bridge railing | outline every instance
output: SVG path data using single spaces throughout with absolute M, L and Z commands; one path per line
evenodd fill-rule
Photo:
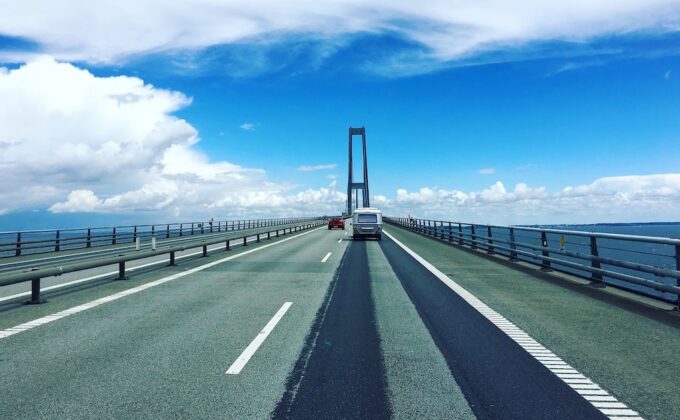
M 508 257 L 512 261 L 522 261 L 538 265 L 544 271 L 556 270 L 576 275 L 591 280 L 591 285 L 598 287 L 613 286 L 673 303 L 680 304 L 680 239 L 660 237 L 509 226 L 502 226 L 435 220 L 391 217 L 384 217 L 387 222 L 454 245 L 462 246 Z
M 209 233 L 215 233 L 254 228 L 276 226 L 310 220 L 303 218 L 272 218 L 268 219 L 230 220 L 137 225 L 42 230 L 31 230 L 0 232 L 0 258 L 17 257 L 24 255 L 45 253 L 96 247 L 117 245 L 136 242 L 138 237 L 140 241 L 150 240 L 152 236 L 160 240 L 175 238 L 180 238 Z
M 0 287 L 25 282 L 31 282 L 31 300 L 27 302 L 36 304 L 45 302 L 41 297 L 41 278 L 56 276 L 68 273 L 117 264 L 118 268 L 118 280 L 126 280 L 126 262 L 133 261 L 163 255 L 169 255 L 169 265 L 175 265 L 175 253 L 197 248 L 202 248 L 202 257 L 208 256 L 208 246 L 219 244 L 224 244 L 224 250 L 229 251 L 232 244 L 242 242 L 242 246 L 247 246 L 249 238 L 258 242 L 263 238 L 269 239 L 273 236 L 277 237 L 281 234 L 292 233 L 326 224 L 328 222 L 321 218 L 299 218 L 297 219 L 284 219 L 292 221 L 283 226 L 275 225 L 271 228 L 245 230 L 240 236 L 225 232 L 219 234 L 198 236 L 193 240 L 170 244 L 165 246 L 142 250 L 134 249 L 120 253 L 116 252 L 111 255 L 97 256 L 83 260 L 56 265 L 51 265 L 37 268 L 15 270 L 10 272 L 0 273 Z M 155 239 L 151 242 L 155 244 Z

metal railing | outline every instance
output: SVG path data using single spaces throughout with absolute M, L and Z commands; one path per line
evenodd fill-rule
M 614 286 L 680 305 L 680 239 L 658 237 L 510 226 L 501 226 L 410 218 L 384 217 L 387 222 L 454 245 L 462 246 L 508 257 L 512 261 L 523 261 L 538 265 L 544 271 L 558 270 L 589 279 L 594 287 Z
M 233 236 L 225 234 L 220 235 L 197 237 L 195 241 L 162 248 L 155 247 L 155 237 L 152 237 L 153 248 L 146 250 L 138 250 L 100 258 L 94 258 L 70 263 L 30 269 L 26 270 L 18 270 L 0 274 L 0 286 L 4 286 L 31 281 L 31 300 L 26 303 L 36 304 L 46 302 L 42 299 L 40 287 L 41 278 L 55 276 L 110 265 L 118 264 L 118 280 L 126 280 L 126 262 L 169 254 L 169 265 L 175 265 L 175 254 L 182 251 L 202 247 L 202 257 L 208 257 L 208 246 L 220 243 L 225 243 L 224 251 L 230 251 L 232 243 L 242 242 L 242 246 L 248 246 L 248 238 L 254 238 L 258 243 L 266 234 L 266 239 L 277 237 L 281 234 L 292 233 L 326 224 L 326 220 L 315 218 L 292 223 L 292 226 L 277 227 L 273 229 L 246 233 L 242 236 Z
M 277 226 L 311 220 L 313 218 L 278 218 L 274 219 L 234 220 L 154 224 L 105 227 L 96 227 L 42 230 L 32 230 L 0 232 L 0 258 L 17 257 L 24 255 L 106 246 L 119 245 L 125 243 L 135 243 L 137 239 L 144 240 L 150 240 L 153 235 L 159 239 L 182 238 L 207 233 L 222 232 L 262 227 Z

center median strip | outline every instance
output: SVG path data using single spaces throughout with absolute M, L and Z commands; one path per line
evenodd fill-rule
M 29 330 L 41 325 L 47 324 L 62 318 L 96 307 L 102 304 L 116 300 L 129 295 L 135 294 L 142 291 L 186 276 L 243 256 L 296 239 L 321 229 L 317 228 L 273 243 L 268 244 L 224 258 L 166 277 L 129 289 L 80 305 L 49 315 L 0 331 L 0 339 L 6 338 L 15 334 Z

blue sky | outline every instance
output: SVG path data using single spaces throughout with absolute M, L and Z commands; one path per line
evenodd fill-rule
M 438 1 L 432 3 L 446 12 L 423 17 L 406 7 L 395 11 L 378 1 L 375 9 L 381 11 L 355 29 L 345 11 L 329 8 L 336 30 L 300 18 L 295 10 L 273 11 L 267 22 L 232 33 L 196 29 L 184 39 L 161 31 L 118 43 L 97 32 L 92 40 L 72 29 L 50 33 L 15 22 L 30 18 L 17 6 L 14 21 L 0 19 L 0 92 L 4 92 L 6 117 L 0 116 L 0 166 L 9 178 L 0 192 L 0 229 L 200 219 L 338 213 L 343 207 L 347 168 L 347 127 L 366 126 L 372 199 L 389 213 L 493 223 L 578 223 L 636 221 L 677 221 L 680 208 L 680 56 L 677 3 L 660 1 L 646 6 L 624 1 L 620 17 L 611 18 L 606 10 L 573 9 L 580 18 L 551 26 L 542 23 L 555 7 L 540 11 L 506 11 L 500 4 L 491 28 L 460 29 L 460 20 L 471 23 Z M 77 22 L 94 12 L 74 9 L 56 20 Z M 226 20 L 239 15 L 240 2 L 223 11 Z M 301 166 L 337 165 L 329 169 L 301 171 Z M 140 30 L 133 21 L 121 36 Z M 125 111 L 125 105 L 135 103 L 135 112 Z M 517 30 L 518 17 L 529 23 Z M 112 117 L 110 100 L 118 100 Z M 208 26 L 205 15 L 194 17 Z

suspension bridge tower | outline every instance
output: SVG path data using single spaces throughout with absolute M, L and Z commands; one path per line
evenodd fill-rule
M 358 128 L 349 127 L 349 151 L 348 174 L 347 201 L 347 207 L 346 211 L 349 216 L 355 207 L 370 207 L 369 194 L 367 157 L 366 146 L 366 136 L 364 127 Z M 353 169 L 353 137 L 361 135 L 363 156 L 363 180 L 360 182 L 354 182 Z M 361 191 L 362 205 L 359 206 L 359 191 Z M 352 200 L 353 194 L 355 198 L 355 206 L 353 206 Z

